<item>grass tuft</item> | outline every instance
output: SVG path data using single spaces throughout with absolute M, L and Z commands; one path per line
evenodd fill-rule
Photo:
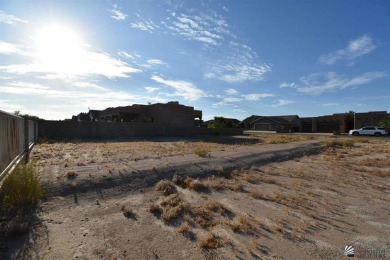
M 207 150 L 201 149 L 197 149 L 193 152 L 200 157 L 206 158 L 205 157 L 209 156 L 209 152 Z
M 66 177 L 70 179 L 71 178 L 75 178 L 76 177 L 76 173 L 73 171 L 67 171 L 65 175 Z
M 225 242 L 222 238 L 213 233 L 210 232 L 201 238 L 199 242 L 199 246 L 204 249 L 216 249 L 224 246 Z
M 17 167 L 4 181 L 1 187 L 0 192 L 0 204 L 1 208 L 25 206 L 32 206 L 36 204 L 39 200 L 43 198 L 44 194 L 44 189 L 42 185 L 37 171 L 32 164 L 28 164 L 23 166 Z
M 130 218 L 135 219 L 135 214 L 132 208 L 128 206 L 124 205 L 121 208 L 121 210 L 123 214 L 126 218 Z
M 157 183 L 155 187 L 157 191 L 162 191 L 165 196 L 167 196 L 171 194 L 176 193 L 176 188 L 173 182 L 172 182 L 168 180 L 161 180 L 161 181 Z
M 323 142 L 326 147 L 333 148 L 350 148 L 354 146 L 355 140 L 347 139 L 338 139 L 336 140 L 327 140 Z

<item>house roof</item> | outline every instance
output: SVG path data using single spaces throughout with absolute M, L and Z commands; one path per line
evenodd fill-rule
M 265 119 L 276 123 L 279 124 L 287 125 L 291 123 L 291 122 L 288 121 L 283 118 L 274 116 L 272 117 L 262 116 L 258 118 L 251 122 L 251 124 L 252 124 L 262 119 Z
M 249 117 L 248 117 L 241 122 L 244 123 L 253 123 L 258 120 L 262 118 L 265 118 L 271 121 L 281 124 L 288 124 L 292 123 L 292 121 L 298 118 L 300 118 L 296 115 L 291 115 L 273 116 L 265 116 L 253 115 Z

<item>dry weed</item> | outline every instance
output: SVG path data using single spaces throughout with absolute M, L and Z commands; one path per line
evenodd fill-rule
M 162 191 L 165 196 L 175 193 L 176 193 L 176 189 L 175 184 L 168 180 L 161 180 L 161 181 L 157 183 L 155 187 L 157 191 Z
M 233 220 L 228 223 L 233 232 L 238 233 L 240 233 L 249 234 L 253 232 L 253 228 L 249 221 L 247 217 L 245 217 L 242 215 L 240 215 Z
M 226 241 L 219 236 L 211 232 L 209 232 L 201 238 L 199 242 L 199 246 L 204 249 L 216 249 L 222 247 L 226 244 Z

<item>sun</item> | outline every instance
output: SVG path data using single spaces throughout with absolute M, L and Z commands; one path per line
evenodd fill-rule
M 50 25 L 37 31 L 34 40 L 35 46 L 37 51 L 36 55 L 41 65 L 53 72 L 60 74 L 73 74 L 84 54 L 84 45 L 81 39 L 73 29 L 60 25 Z

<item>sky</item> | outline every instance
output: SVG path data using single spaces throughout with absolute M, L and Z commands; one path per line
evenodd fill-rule
M 203 119 L 208 120 L 216 116 L 243 119 L 251 115 L 281 115 L 296 114 L 301 117 L 316 116 L 353 111 L 359 112 L 385 110 L 390 111 L 390 1 L 368 0 L 319 0 L 315 1 L 255 0 L 146 0 L 110 1 L 104 0 L 56 1 L 52 0 L 10 1 L 0 0 L 0 110 L 10 112 L 19 111 L 49 120 L 61 120 L 91 109 L 101 110 L 110 107 L 176 101 L 203 111 Z

